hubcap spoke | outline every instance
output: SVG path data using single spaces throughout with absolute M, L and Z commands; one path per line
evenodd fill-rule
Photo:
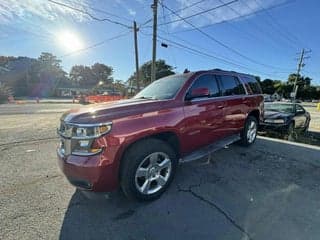
M 145 179 L 147 180 L 145 181 L 141 188 L 141 192 L 145 194 L 147 194 L 150 188 L 151 182 L 149 179 Z
M 162 176 L 160 174 L 159 176 L 156 180 L 157 184 L 161 186 L 164 186 L 165 185 L 167 180 Z
M 150 160 L 151 166 L 152 166 L 156 165 L 159 158 L 158 159 L 158 154 L 153 154 L 150 156 Z
M 136 177 L 147 177 L 148 173 L 148 169 L 140 167 L 137 171 L 136 173 Z
M 252 121 L 249 126 L 248 129 L 247 134 L 247 138 L 250 143 L 253 142 L 256 136 L 257 128 L 255 122 Z
M 166 158 L 159 164 L 158 165 L 160 170 L 167 168 L 171 166 L 171 163 L 169 159 L 167 158 Z
M 166 153 L 162 152 L 155 152 L 145 157 L 138 167 L 135 174 L 135 184 L 136 188 L 140 193 L 148 195 L 153 194 L 157 192 L 164 187 L 170 177 L 172 165 L 171 161 L 169 157 Z

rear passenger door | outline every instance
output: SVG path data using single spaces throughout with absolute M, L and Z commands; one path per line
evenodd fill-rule
M 196 78 L 189 90 L 187 94 L 191 93 L 192 89 L 201 88 L 208 88 L 210 93 L 210 97 L 206 97 L 194 98 L 194 99 L 185 101 L 184 111 L 185 115 L 184 125 L 185 127 L 183 136 L 185 140 L 184 142 L 185 146 L 184 147 L 190 151 L 190 152 L 198 148 L 206 145 L 211 143 L 217 139 L 221 136 L 221 130 L 223 123 L 223 111 L 224 103 L 220 97 L 220 90 L 218 86 L 217 81 L 214 75 L 210 74 L 204 74 Z
M 225 102 L 224 106 L 223 111 L 224 118 L 223 131 L 226 136 L 234 134 L 239 132 L 243 128 L 246 117 L 246 113 L 248 112 L 248 106 L 246 105 L 247 99 L 246 91 L 243 85 L 240 81 L 236 76 L 228 75 L 217 75 L 218 82 L 221 88 L 222 95 Z

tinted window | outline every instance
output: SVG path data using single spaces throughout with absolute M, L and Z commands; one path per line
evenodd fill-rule
M 253 94 L 261 94 L 262 92 L 260 85 L 257 80 L 253 77 L 249 76 L 242 76 L 244 77 L 240 77 L 246 82 L 247 82 L 247 83 L 251 89 Z
M 222 95 L 225 96 L 236 95 L 240 95 L 245 94 L 245 90 L 243 86 L 237 78 L 233 76 L 223 75 L 221 75 L 217 77 L 219 78 L 222 91 Z
M 206 74 L 201 76 L 197 79 L 196 79 L 192 86 L 190 90 L 191 93 L 192 89 L 201 88 L 208 88 L 210 93 L 211 98 L 212 97 L 215 97 L 220 96 L 220 91 L 215 78 L 214 75 L 210 74 Z

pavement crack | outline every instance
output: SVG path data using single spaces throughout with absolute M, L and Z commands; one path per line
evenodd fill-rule
M 253 239 L 247 231 L 240 225 L 225 211 L 215 203 L 198 194 L 194 191 L 193 192 L 193 188 L 198 187 L 200 187 L 202 183 L 201 182 L 198 184 L 190 185 L 187 189 L 183 189 L 178 185 L 177 184 L 178 192 L 183 192 L 191 194 L 193 197 L 205 203 L 214 208 L 226 218 L 229 222 L 246 236 L 248 240 L 253 240 Z
M 3 149 L 6 150 L 10 147 L 16 147 L 16 145 L 20 145 L 27 144 L 27 145 L 29 144 L 38 142 L 43 141 L 53 140 L 57 140 L 60 138 L 56 137 L 51 137 L 47 138 L 33 139 L 24 140 L 22 141 L 18 141 L 6 143 L 0 144 L 0 147 L 7 147 Z

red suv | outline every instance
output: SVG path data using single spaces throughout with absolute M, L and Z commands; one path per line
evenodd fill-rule
M 258 124 L 262 120 L 263 108 L 263 98 L 259 84 L 253 76 L 245 74 L 216 69 L 214 70 L 193 72 L 165 77 L 152 83 L 131 99 L 110 103 L 92 105 L 65 113 L 61 118 L 61 123 L 58 132 L 61 137 L 61 141 L 57 150 L 60 167 L 72 185 L 83 190 L 99 192 L 113 191 L 120 186 L 125 194 L 130 198 L 142 200 L 150 200 L 158 197 L 167 189 L 175 174 L 178 163 L 199 158 L 219 148 L 238 140 L 245 146 L 252 144 L 256 139 Z

